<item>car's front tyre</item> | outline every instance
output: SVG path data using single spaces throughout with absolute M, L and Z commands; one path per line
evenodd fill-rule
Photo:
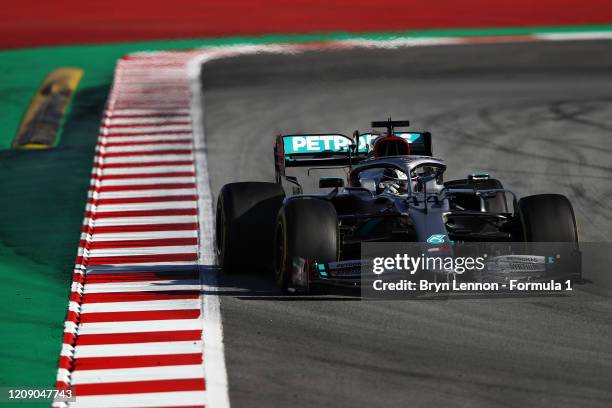
M 557 194 L 541 194 L 521 198 L 518 203 L 519 215 L 523 237 L 522 235 L 523 240 L 527 242 L 578 242 L 578 233 L 573 208 L 569 200 L 565 196 Z
M 334 206 L 328 201 L 321 199 L 314 199 L 306 198 L 289 200 L 279 212 L 276 225 L 274 252 L 274 266 L 277 284 L 282 288 L 286 289 L 292 286 L 291 274 L 294 261 L 299 258 L 313 262 L 325 263 L 336 261 L 338 256 L 338 218 Z

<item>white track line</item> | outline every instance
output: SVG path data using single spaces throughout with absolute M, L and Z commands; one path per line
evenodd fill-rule
M 75 372 L 72 378 L 72 384 L 88 384 L 118 382 L 145 381 L 171 379 L 204 378 L 204 373 L 201 365 L 182 365 L 180 366 L 165 366 L 155 367 L 133 368 L 94 370 L 83 370 Z
M 173 254 L 190 253 L 195 254 L 198 250 L 198 245 L 188 246 L 183 245 L 181 246 L 156 246 L 148 247 L 126 248 L 89 249 L 89 258 L 115 256 L 130 256 L 143 255 L 166 254 Z
M 171 310 L 183 310 L 196 309 L 200 307 L 200 299 L 185 299 L 177 300 L 162 300 L 148 301 L 126 302 L 92 303 L 86 303 L 81 306 L 81 314 L 94 313 L 110 312 L 133 311 Z
M 141 343 L 80 346 L 75 346 L 75 358 L 98 357 L 106 357 L 160 355 L 201 353 L 202 345 L 202 341 L 174 341 L 170 342 L 161 342 Z M 124 323 L 122 324 L 127 327 L 134 322 Z
M 162 165 L 156 166 L 137 167 L 119 168 L 108 168 L 104 169 L 104 175 L 119 175 L 142 174 L 153 174 L 157 173 L 178 172 L 186 172 L 193 171 L 193 166 L 189 165 L 178 165 L 174 166 Z M 98 174 L 95 171 L 94 174 Z
M 612 32 L 608 31 L 603 31 L 599 32 L 583 32 L 561 33 L 541 33 L 531 35 L 536 39 L 548 41 L 557 41 L 580 40 L 593 40 L 608 39 L 612 39 Z
M 149 198 L 175 196 L 192 195 L 196 195 L 196 188 L 180 188 L 178 189 L 162 189 L 140 190 L 121 191 L 101 192 L 97 194 L 97 199 L 127 198 L 140 198 L 145 197 Z
M 104 164 L 126 164 L 147 163 L 151 163 L 171 161 L 178 161 L 193 160 L 193 154 L 181 154 L 167 153 L 169 154 L 151 155 L 133 155 L 129 156 L 109 157 L 104 158 Z
M 217 265 L 216 253 L 214 249 L 214 220 L 212 199 L 206 153 L 204 126 L 204 101 L 200 79 L 201 72 L 207 57 L 202 55 L 192 59 L 188 62 L 188 74 L 192 91 L 192 101 L 191 110 L 192 114 L 196 161 L 200 231 L 200 257 L 199 262 L 203 268 Z M 205 361 L 204 366 L 207 385 L 208 406 L 214 408 L 229 408 L 230 404 L 225 354 L 223 339 L 223 328 L 219 297 L 216 293 L 217 289 L 217 282 L 216 271 L 203 269 L 200 275 L 202 291 L 208 293 L 203 299 L 202 312 L 205 317 L 204 322 L 204 349 Z
M 95 221 L 96 227 L 113 226 L 118 226 L 160 224 L 189 223 L 197 223 L 197 216 L 150 216 L 148 217 L 139 217 L 129 218 L 125 217 L 109 218 L 98 219 Z
M 100 242 L 113 241 L 140 240 L 153 239 L 182 238 L 197 238 L 198 234 L 198 230 L 179 230 L 177 231 L 163 231 L 141 232 L 113 233 L 102 234 L 97 233 L 90 237 L 90 241 L 94 243 Z M 88 238 L 86 233 L 82 233 L 81 239 L 86 239 Z M 91 271 L 87 272 L 91 274 Z
M 166 201 L 146 203 L 126 204 L 101 204 L 97 205 L 97 211 L 102 212 L 115 212 L 120 211 L 145 210 L 174 209 L 184 209 L 197 208 L 197 201 Z M 93 208 L 91 205 L 89 208 Z
M 154 185 L 160 184 L 179 183 L 195 183 L 195 177 L 161 177 L 157 178 L 153 177 L 137 177 L 139 178 L 119 179 L 112 179 L 92 180 L 92 184 L 96 184 L 103 187 L 112 186 L 118 186 L 141 185 L 149 184 Z
M 80 335 L 93 334 L 107 334 L 130 333 L 142 333 L 147 332 L 170 331 L 193 330 L 201 330 L 203 326 L 202 319 L 178 319 L 176 320 L 155 320 L 130 322 L 129 326 L 122 322 L 84 323 L 80 325 L 79 332 Z

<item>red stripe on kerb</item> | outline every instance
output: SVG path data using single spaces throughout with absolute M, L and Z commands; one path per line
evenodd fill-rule
M 64 356 L 60 356 L 58 364 L 59 368 L 70 370 L 72 365 L 72 360 L 70 357 Z
M 89 204 L 101 205 L 108 204 L 123 204 L 142 203 L 163 202 L 186 201 L 197 201 L 197 195 L 177 195 L 175 196 L 164 196 L 142 197 L 113 198 L 95 199 L 91 198 L 87 200 Z
M 105 357 L 87 357 L 75 359 L 74 365 L 76 370 L 114 369 L 121 368 L 153 367 L 158 366 L 187 365 L 202 364 L 202 353 L 195 353 L 193 354 L 152 355 L 144 356 Z
M 200 309 L 180 309 L 178 310 L 163 310 L 141 311 L 117 312 L 105 312 L 81 313 L 80 318 L 80 323 L 120 322 L 137 321 L 162 320 L 170 320 L 197 319 L 200 315 Z
M 166 183 L 162 184 L 149 184 L 135 185 L 113 186 L 106 186 L 94 187 L 90 188 L 90 191 L 101 192 L 132 191 L 151 190 L 183 189 L 195 188 L 195 183 Z
M 189 139 L 166 139 L 168 140 L 160 139 L 162 140 L 146 141 L 120 142 L 103 143 L 104 148 L 114 147 L 129 146 L 148 145 L 171 144 L 191 144 L 193 140 Z
M 147 84 L 147 86 L 140 86 L 136 89 L 124 89 L 121 95 L 122 97 L 121 102 L 127 102 L 122 98 L 138 98 L 147 97 L 153 95 L 162 95 L 173 100 L 181 101 L 189 96 L 189 90 L 187 87 L 178 85 L 174 88 L 170 90 L 168 86 L 157 86 L 153 84 Z M 137 73 L 127 76 L 133 78 L 140 76 L 141 69 L 137 67 Z M 152 66 L 153 69 L 155 66 Z
M 81 303 L 101 303 L 124 302 L 144 301 L 165 300 L 198 299 L 200 294 L 198 290 L 177 290 L 173 291 L 151 291 L 129 292 L 99 293 L 87 293 L 82 296 Z M 75 300 L 80 296 L 73 292 L 71 296 L 71 300 Z
M 72 333 L 64 333 L 63 338 L 63 343 L 66 344 L 73 344 L 77 338 L 76 334 Z M 65 368 L 63 367 L 59 366 L 61 367 L 59 368 Z
M 197 279 L 199 276 L 199 272 L 195 270 L 193 271 L 176 271 L 154 272 L 140 272 L 136 271 L 125 273 L 120 272 L 116 273 L 101 274 L 95 273 L 90 274 L 87 279 L 88 284 L 110 283 L 127 282 L 131 282 L 167 280 L 182 280 Z
M 87 257 L 87 265 L 91 266 L 123 264 L 130 264 L 160 262 L 170 262 L 193 261 L 198 259 L 197 253 L 181 253 L 177 254 L 163 254 L 145 255 L 123 256 L 93 257 Z M 77 263 L 81 264 L 84 260 L 83 257 L 77 257 Z
M 81 240 L 80 244 L 82 248 L 88 243 L 88 250 L 99 249 L 122 248 L 158 247 L 163 246 L 174 246 L 193 245 L 197 245 L 197 238 L 193 237 L 194 238 L 175 238 L 155 239 L 133 240 L 106 241 L 88 242 L 85 240 Z M 88 274 L 87 282 L 90 282 L 90 278 Z
M 164 209 L 160 210 L 120 211 L 98 212 L 94 212 L 86 211 L 84 216 L 96 219 L 109 218 L 125 218 L 142 217 L 165 216 L 170 216 L 197 215 L 197 208 L 188 208 L 186 209 Z
M 189 165 L 193 165 L 195 161 L 191 160 L 180 160 L 176 161 L 157 161 L 153 162 L 133 163 L 129 162 L 123 163 L 114 163 L 94 164 L 94 168 L 102 169 L 109 168 L 128 168 L 149 167 L 170 166 L 177 165 L 175 166 Z
M 83 226 L 81 231 L 86 233 L 89 232 L 97 234 L 131 232 L 148 232 L 171 231 L 177 231 L 198 230 L 198 223 L 172 223 L 170 224 L 157 224 L 135 225 L 109 226 L 97 226 L 92 228 L 88 226 Z
M 166 118 L 185 117 L 189 117 L 189 112 L 170 112 L 148 113 L 142 113 L 124 114 L 111 112 L 107 112 L 104 116 L 105 119 L 128 119 L 151 118 Z
M 182 331 L 147 332 L 129 333 L 103 334 L 82 334 L 78 336 L 76 346 L 92 345 L 115 344 L 130 344 L 139 343 L 162 342 L 185 341 L 197 341 L 202 339 L 202 330 L 186 330 Z
M 117 124 L 112 124 L 102 125 L 102 127 L 107 129 L 120 128 L 148 127 L 152 127 L 168 125 L 175 126 L 186 126 L 191 125 L 191 121 L 176 121 L 178 122 L 173 122 L 165 124 L 161 123 L 139 123 Z
M 143 156 L 158 155 L 172 155 L 170 154 L 179 155 L 187 155 L 193 152 L 191 149 L 163 149 L 165 150 L 141 151 L 120 152 L 104 153 L 98 153 L 97 157 L 107 158 L 114 157 Z
M 164 172 L 162 173 L 141 173 L 123 174 L 101 175 L 96 174 L 92 174 L 92 179 L 104 180 L 123 179 L 129 179 L 152 178 L 157 178 L 180 177 L 194 177 L 196 172 Z
M 156 131 L 150 130 L 152 131 L 134 132 L 115 132 L 102 135 L 106 138 L 136 137 L 143 136 L 143 137 L 147 136 L 164 135 L 191 135 L 193 131 L 187 130 L 160 130 Z
M 72 385 L 76 397 L 82 396 L 93 395 L 124 394 L 150 393 L 157 392 L 197 391 L 205 390 L 205 382 L 203 378 L 196 378 L 193 379 L 159 380 L 110 383 L 82 384 Z
M 77 323 L 78 321 L 79 315 L 77 312 L 73 311 L 68 311 L 65 320 L 68 322 L 72 322 Z
M 186 106 L 191 102 L 185 98 L 185 100 L 177 99 L 172 99 L 173 104 L 177 105 L 166 105 L 152 106 L 149 101 L 139 101 L 135 100 L 129 101 L 124 101 L 125 103 L 115 105 L 115 109 L 129 109 L 133 108 L 137 109 L 142 108 L 171 109 L 179 104 L 182 106 Z M 166 95 L 160 95 L 157 97 L 162 98 L 166 97 Z

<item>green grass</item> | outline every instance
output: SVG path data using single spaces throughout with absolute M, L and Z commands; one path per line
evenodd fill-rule
M 97 132 L 112 73 L 112 62 L 98 67 L 89 66 L 89 79 L 83 82 L 73 101 L 73 107 L 66 118 L 60 147 L 48 150 L 9 150 L 0 152 L 0 281 L 0 310 L 2 322 L 0 326 L 0 386 L 21 387 L 25 386 L 46 388 L 53 386 L 67 305 L 72 269 L 78 243 L 80 226 L 83 214 Z M 14 71 L 4 74 L 3 91 L 10 87 L 15 93 L 15 98 L 29 93 L 31 82 L 38 82 L 54 64 L 61 63 L 61 59 L 49 59 L 42 55 L 39 61 L 31 54 L 25 61 L 21 70 L 14 61 Z M 46 402 L 38 406 L 49 406 Z

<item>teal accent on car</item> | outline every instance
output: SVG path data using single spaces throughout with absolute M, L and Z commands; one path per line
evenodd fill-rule
M 352 138 L 339 134 L 319 134 L 315 135 L 287 135 L 283 136 L 284 155 L 327 153 L 340 153 L 347 152 L 349 147 L 353 142 Z M 379 136 L 371 133 L 362 133 L 359 138 L 359 153 L 368 153 L 368 146 L 372 146 L 374 139 Z M 394 135 L 402 138 L 411 143 L 421 143 L 423 138 L 423 134 L 416 132 L 395 132 Z
M 321 277 L 323 278 L 327 278 L 328 274 L 327 275 L 325 264 L 319 264 L 318 263 L 317 268 Z
M 346 136 L 337 134 L 324 134 L 320 135 L 288 135 L 283 137 L 284 155 L 299 154 L 328 153 L 337 153 L 346 152 L 353 141 Z
M 442 234 L 435 234 L 433 235 L 432 235 L 427 239 L 427 243 L 438 244 L 444 243 L 446 240 L 446 235 Z

